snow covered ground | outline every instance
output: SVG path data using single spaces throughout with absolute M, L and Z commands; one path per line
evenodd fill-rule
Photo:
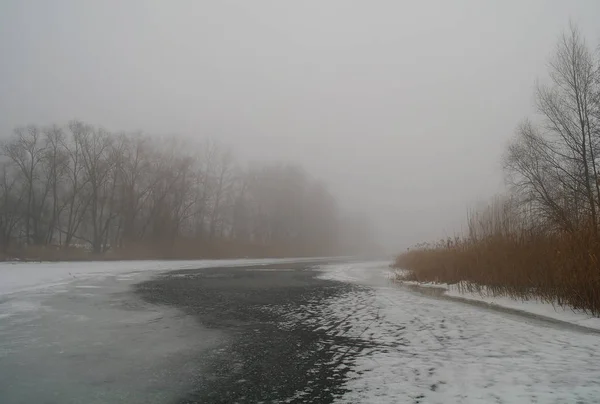
M 600 330 L 600 318 L 589 315 L 580 310 L 575 310 L 567 308 L 563 308 L 549 303 L 536 300 L 517 300 L 506 297 L 496 297 L 489 295 L 471 292 L 461 293 L 456 286 L 450 285 L 445 293 L 447 296 L 488 303 L 489 304 L 511 309 L 518 310 L 537 315 L 593 329 Z
M 600 403 L 600 336 L 529 318 L 506 314 L 445 299 L 433 299 L 386 283 L 388 263 L 359 264 L 323 265 L 323 278 L 357 284 L 350 293 L 333 298 L 325 304 L 318 302 L 288 314 L 290 321 L 302 321 L 308 312 L 321 316 L 332 338 L 342 335 L 355 338 L 358 355 L 353 355 L 353 363 L 346 363 L 340 357 L 339 366 L 352 366 L 351 377 L 346 386 L 349 391 L 338 401 L 352 403 Z
M 456 285 L 432 283 L 402 282 L 403 284 L 427 288 L 436 288 L 444 290 L 444 295 L 451 298 L 458 298 L 487 304 L 503 308 L 520 311 L 538 316 L 560 321 L 600 331 L 600 318 L 591 315 L 579 310 L 561 307 L 557 305 L 538 300 L 524 300 L 501 296 L 494 296 L 483 288 L 481 293 L 475 292 L 467 292 L 461 289 Z

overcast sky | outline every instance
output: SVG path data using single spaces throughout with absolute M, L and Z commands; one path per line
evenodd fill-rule
M 0 0 L 0 133 L 5 137 L 17 125 L 63 123 L 75 118 L 116 130 L 140 130 L 153 134 L 179 134 L 192 137 L 214 137 L 233 145 L 237 156 L 244 161 L 258 160 L 295 161 L 330 184 L 344 209 L 366 211 L 374 222 L 385 245 L 392 251 L 422 241 L 449 235 L 460 228 L 467 209 L 502 190 L 501 154 L 518 121 L 532 112 L 532 90 L 536 78 L 543 78 L 546 64 L 559 34 L 572 18 L 593 45 L 600 39 L 600 0 L 557 1 L 535 0 L 493 1 L 223 1 L 154 1 L 142 0 L 54 1 Z

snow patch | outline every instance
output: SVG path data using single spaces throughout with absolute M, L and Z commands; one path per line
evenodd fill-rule
M 391 261 L 376 261 L 372 262 L 354 262 L 339 264 L 323 265 L 317 268 L 323 272 L 319 276 L 320 279 L 360 284 L 386 284 L 395 277 L 395 273 L 390 268 Z
M 447 290 L 449 289 L 449 285 L 444 283 L 422 282 L 412 281 L 399 281 L 400 284 L 405 285 L 422 287 L 427 288 L 434 288 Z
M 582 310 L 578 310 L 567 307 L 560 307 L 559 305 L 535 299 L 526 300 L 516 299 L 506 296 L 494 296 L 483 288 L 481 292 L 471 292 L 465 291 L 457 285 L 451 285 L 444 283 L 418 282 L 410 281 L 401 281 L 401 285 L 415 286 L 426 288 L 434 288 L 444 290 L 443 295 L 452 298 L 458 298 L 487 304 L 507 309 L 521 311 L 525 313 L 580 326 L 600 331 L 600 318 L 592 316 Z
M 536 299 L 525 300 L 521 299 L 516 299 L 506 296 L 495 296 L 484 287 L 481 288 L 481 292 L 470 292 L 456 284 L 418 282 L 414 281 L 399 281 L 404 285 L 415 286 L 427 288 L 435 288 L 445 290 L 444 295 L 453 298 L 457 298 L 484 303 L 494 306 L 515 310 L 534 315 L 564 322 L 600 331 L 600 318 L 591 315 L 583 311 L 565 307 Z
M 246 271 L 251 272 L 290 272 L 296 270 L 292 268 L 248 268 L 250 269 L 246 269 Z
M 569 323 L 593 329 L 600 330 L 600 318 L 593 316 L 582 311 L 569 308 L 565 308 L 538 300 L 520 300 L 502 296 L 495 297 L 485 292 L 485 288 L 482 293 L 468 292 L 461 292 L 457 285 L 445 285 L 446 289 L 445 295 L 451 297 L 457 297 L 469 300 L 487 303 L 488 304 L 520 311 Z

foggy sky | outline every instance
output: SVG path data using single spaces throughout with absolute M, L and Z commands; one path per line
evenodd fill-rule
M 84 1 L 2 0 L 0 4 L 0 136 L 7 136 L 16 125 L 63 123 L 75 118 L 113 130 L 141 130 L 150 134 L 178 134 L 193 137 L 214 137 L 234 146 L 235 155 L 244 161 L 291 161 L 303 164 L 308 171 L 329 183 L 344 210 L 367 212 L 388 251 L 398 251 L 414 243 L 453 234 L 459 230 L 467 209 L 502 190 L 501 154 L 519 121 L 532 112 L 532 91 L 536 78 L 542 79 L 557 37 L 572 18 L 591 44 L 600 40 L 600 1 L 307 1 Z

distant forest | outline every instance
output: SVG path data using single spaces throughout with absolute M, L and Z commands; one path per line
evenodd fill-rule
M 262 256 L 303 256 L 359 254 L 372 249 L 373 241 L 368 222 L 360 215 L 342 215 L 334 197 L 325 184 L 311 177 L 300 167 L 288 164 L 256 164 L 242 169 L 236 162 L 231 149 L 213 140 L 196 141 L 177 137 L 157 137 L 136 133 L 116 133 L 78 121 L 63 125 L 39 126 L 33 125 L 17 128 L 11 136 L 4 139 L 0 151 L 0 244 L 5 258 L 76 259 L 93 257 L 132 258 L 184 258 Z

